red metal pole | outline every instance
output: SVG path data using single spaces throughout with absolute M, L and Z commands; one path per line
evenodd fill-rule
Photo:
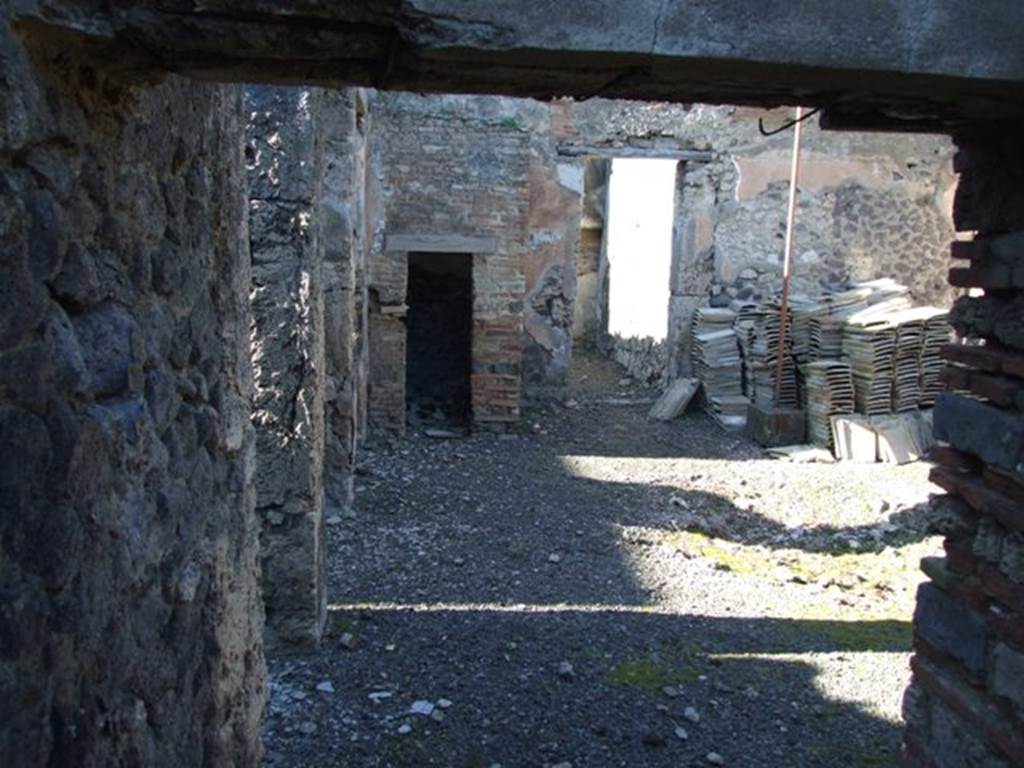
M 792 159 L 783 265 L 779 348 L 775 374 L 774 400 L 776 407 L 780 405 L 782 381 L 788 326 L 788 305 L 794 232 L 797 187 L 799 175 L 802 129 L 803 107 L 797 107 Z

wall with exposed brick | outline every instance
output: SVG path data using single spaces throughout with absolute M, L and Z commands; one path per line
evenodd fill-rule
M 405 346 L 402 308 L 406 299 L 407 255 L 388 248 L 387 238 L 398 235 L 491 238 L 496 242 L 493 251 L 473 255 L 472 410 L 474 424 L 481 428 L 506 428 L 518 420 L 522 386 L 523 326 L 531 157 L 531 134 L 523 112 L 533 120 L 545 120 L 546 108 L 539 104 L 498 98 L 422 97 L 409 94 L 378 94 L 374 107 L 375 133 L 371 155 L 372 170 L 380 195 L 373 247 L 369 258 L 370 332 L 371 361 L 369 403 L 371 422 L 377 427 L 398 432 L 404 427 Z
M 956 167 L 960 174 L 955 211 L 956 228 L 977 233 L 971 241 L 953 243 L 950 282 L 957 286 L 983 288 L 985 294 L 958 298 L 950 320 L 967 343 L 946 347 L 946 382 L 961 393 L 941 395 L 935 409 L 935 434 L 941 445 L 934 451 L 932 479 L 948 493 L 934 500 L 945 541 L 945 557 L 926 559 L 922 565 L 930 580 L 921 586 L 914 621 L 913 681 L 903 700 L 906 727 L 903 766 L 1024 765 L 1024 310 L 1024 148 L 1019 125 L 1012 131 L 959 136 Z

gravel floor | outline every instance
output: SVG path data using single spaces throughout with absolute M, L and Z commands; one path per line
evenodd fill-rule
M 579 353 L 570 405 L 528 414 L 525 434 L 440 440 L 418 436 L 362 454 L 355 513 L 333 518 L 329 528 L 330 610 L 328 638 L 316 652 L 275 651 L 270 655 L 271 683 L 265 734 L 269 766 L 560 766 L 894 766 L 919 559 L 940 549 L 938 539 L 924 534 L 927 466 L 793 464 L 767 459 L 758 447 L 694 412 L 669 425 L 646 422 L 648 391 L 622 385 L 614 365 Z

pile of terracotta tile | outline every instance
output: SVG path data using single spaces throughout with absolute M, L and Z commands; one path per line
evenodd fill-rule
M 821 360 L 808 363 L 805 368 L 805 381 L 808 436 L 811 443 L 832 449 L 834 445 L 832 423 L 833 417 L 852 414 L 854 410 L 854 387 L 851 369 L 848 364 L 835 360 Z
M 925 321 L 922 344 L 919 354 L 918 366 L 920 373 L 920 395 L 918 403 L 919 408 L 929 408 L 933 406 L 938 396 L 944 389 L 942 378 L 943 367 L 942 350 L 952 339 L 953 333 L 948 321 L 947 313 L 938 311 Z
M 776 402 L 775 385 L 780 349 L 781 323 L 781 306 L 776 300 L 759 305 L 753 315 L 754 321 L 753 339 L 749 349 L 747 362 L 751 377 L 751 399 L 764 406 L 777 405 L 784 408 L 798 408 L 800 401 L 796 362 L 792 353 L 792 335 L 787 333 L 785 349 L 782 353 L 782 371 L 780 393 Z
M 722 425 L 729 428 L 742 428 L 745 423 L 749 400 L 743 395 L 742 386 L 741 360 L 736 331 L 733 327 L 736 315 L 732 310 L 721 308 L 702 308 L 695 313 L 692 335 L 693 367 L 695 375 L 703 384 L 705 409 Z
M 893 404 L 893 389 L 895 354 L 897 337 L 895 327 L 884 319 L 864 323 L 850 322 L 844 327 L 843 354 L 850 364 L 854 382 L 856 412 L 868 415 L 879 415 L 891 413 Z
M 732 306 L 736 314 L 733 326 L 736 333 L 741 356 L 742 378 L 742 394 L 752 400 L 754 396 L 753 389 L 753 372 L 750 366 L 750 351 L 755 338 L 757 311 L 758 304 L 747 302 L 734 302 Z

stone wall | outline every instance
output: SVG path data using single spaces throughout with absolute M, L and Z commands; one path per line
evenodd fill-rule
M 318 642 L 326 616 L 324 533 L 325 388 L 324 259 L 320 203 L 323 173 L 323 93 L 317 90 L 257 86 L 246 89 L 244 105 L 247 116 L 246 153 L 249 165 L 250 231 L 252 266 L 252 359 L 255 388 L 252 419 L 257 431 L 258 464 L 256 509 L 262 521 L 261 557 L 269 639 Z
M 959 136 L 956 166 L 961 174 L 954 216 L 958 230 L 977 233 L 972 240 L 952 243 L 955 265 L 948 275 L 955 286 L 981 288 L 985 294 L 958 298 L 950 320 L 968 343 L 945 349 L 947 384 L 972 395 L 943 394 L 935 408 L 935 432 L 942 445 L 934 451 L 932 479 L 948 493 L 935 499 L 946 557 L 926 559 L 922 565 L 930 579 L 920 587 L 914 621 L 913 681 L 904 698 L 906 727 L 903 766 L 1018 766 L 1024 764 L 1024 192 L 1024 152 L 1019 125 L 1002 134 L 982 133 Z
M 325 489 L 328 503 L 337 510 L 346 511 L 351 509 L 356 445 L 364 431 L 369 352 L 366 324 L 366 266 L 368 243 L 366 200 L 367 147 L 371 124 L 367 95 L 363 90 L 323 91 L 321 112 L 330 118 L 324 121 L 324 172 L 320 204 L 320 234 L 324 257 L 323 273 L 326 379 L 325 384 L 326 430 Z
M 254 435 L 250 423 L 251 376 L 247 351 L 249 274 L 239 90 L 170 79 L 157 87 L 138 89 L 110 80 L 70 40 L 53 40 L 22 27 L 22 39 L 13 35 L 6 4 L 0 4 L 0 300 L 0 689 L 0 755 L 5 766 L 137 765 L 160 766 L 251 766 L 259 763 L 258 723 L 263 705 L 262 609 L 258 589 L 258 523 L 253 513 Z
M 529 175 L 529 210 L 524 270 L 526 294 L 524 302 L 523 397 L 527 400 L 560 400 L 566 397 L 572 349 L 573 323 L 577 293 L 577 260 L 580 249 L 584 167 L 583 159 L 560 156 L 557 151 L 558 143 L 574 134 L 569 103 L 559 102 L 548 107 L 546 124 L 530 126 L 531 148 Z M 536 112 L 536 105 L 524 101 L 522 109 Z
M 574 311 L 573 332 L 573 343 L 594 346 L 600 336 L 603 320 L 601 297 L 607 289 L 602 286 L 601 264 L 608 175 L 610 168 L 610 160 L 602 158 L 586 158 L 584 162 L 584 195 L 582 207 L 580 244 L 576 259 L 577 294 Z
M 916 303 L 948 306 L 956 294 L 945 280 L 946 243 L 952 238 L 951 208 L 954 180 L 950 171 L 952 149 L 947 138 L 827 133 L 812 124 L 806 127 L 801 166 L 793 260 L 793 290 L 811 295 L 852 281 L 891 277 L 908 285 Z M 781 284 L 780 257 L 783 246 L 792 148 L 758 141 L 734 147 L 705 168 L 717 191 L 718 205 L 714 215 L 714 295 L 757 299 L 775 292 Z M 735 119 L 743 121 L 748 130 L 756 120 L 751 111 L 741 111 Z M 772 124 L 783 121 L 780 115 L 763 117 Z M 782 136 L 791 142 L 792 131 Z
M 245 90 L 250 207 L 250 238 L 253 269 L 251 346 L 255 385 L 253 419 L 258 438 L 257 510 L 263 521 L 261 557 L 269 639 L 318 642 L 326 616 L 325 523 L 328 504 L 338 513 L 350 509 L 358 424 L 360 381 L 367 345 L 359 343 L 359 274 L 365 269 L 365 105 L 362 92 L 256 86 Z
M 759 118 L 770 129 L 783 123 L 792 113 L 705 105 L 631 104 L 597 99 L 573 106 L 573 119 L 581 141 L 613 150 L 656 153 L 682 148 L 707 152 L 706 160 L 681 162 L 676 198 L 675 250 L 670 303 L 668 376 L 686 372 L 689 323 L 696 306 L 723 305 L 734 299 L 761 300 L 780 288 L 792 131 L 765 138 L 758 131 Z M 811 121 L 805 127 L 794 256 L 793 291 L 812 295 L 850 281 L 892 277 L 909 285 L 916 302 L 948 306 L 958 292 L 945 282 L 945 244 L 952 237 L 951 208 L 954 179 L 949 169 L 952 148 L 948 139 L 932 136 L 825 132 Z M 651 349 L 637 340 L 607 337 L 602 345 L 634 371 L 646 376 L 650 369 Z M 607 286 L 597 301 L 606 304 Z

